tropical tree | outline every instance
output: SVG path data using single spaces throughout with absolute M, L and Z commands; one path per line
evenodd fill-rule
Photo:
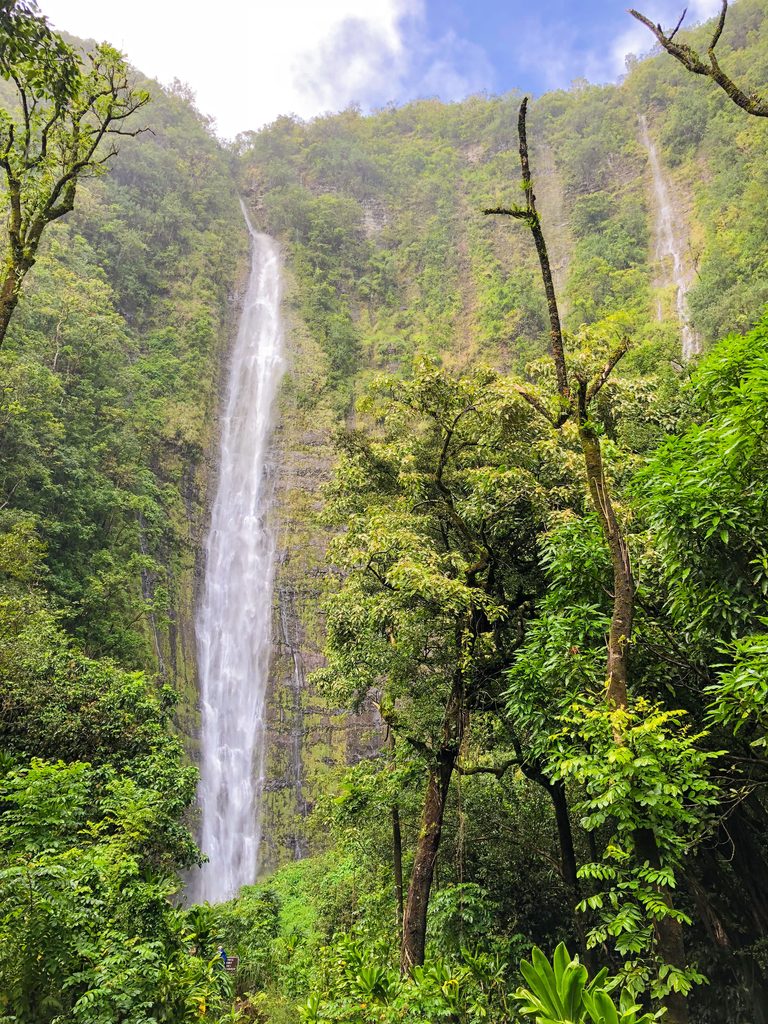
M 133 88 L 127 63 L 119 52 L 105 43 L 83 57 L 53 32 L 31 4 L 6 4 L 0 22 L 0 76 L 12 86 L 10 109 L 0 109 L 0 166 L 4 174 L 3 191 L 8 214 L 2 241 L 2 262 L 0 266 L 0 342 L 1 346 L 27 274 L 32 267 L 46 226 L 73 210 L 80 179 L 101 172 L 117 151 L 115 136 L 135 136 L 144 129 L 132 127 L 130 118 L 150 100 L 147 92 Z
M 540 583 L 536 538 L 546 516 L 546 484 L 563 482 L 562 455 L 543 438 L 524 405 L 508 393 L 492 372 L 484 371 L 456 380 L 424 361 L 412 380 L 383 383 L 367 407 L 382 426 L 370 436 L 359 431 L 345 436 L 331 503 L 331 520 L 347 527 L 334 546 L 335 561 L 347 573 L 341 590 L 329 601 L 327 627 L 328 668 L 320 674 L 338 698 L 352 704 L 373 693 L 386 722 L 422 763 L 427 774 L 422 815 L 404 911 L 401 962 L 404 971 L 424 962 L 428 903 L 453 771 L 474 769 L 459 763 L 471 714 L 500 708 L 503 670 L 517 645 Z M 501 772 L 511 762 L 525 761 L 521 753 L 487 771 Z
M 681 926 L 689 919 L 672 905 L 673 871 L 681 853 L 667 826 L 667 816 L 675 817 L 675 807 L 670 811 L 662 800 L 657 817 L 645 811 L 656 803 L 643 792 L 643 772 L 634 777 L 640 785 L 615 785 L 629 762 L 639 769 L 633 750 L 632 731 L 648 709 L 636 708 L 630 689 L 630 656 L 636 612 L 636 583 L 625 529 L 617 512 L 604 456 L 597 399 L 629 347 L 626 337 L 607 349 L 602 366 L 590 351 L 568 353 L 563 332 L 546 241 L 536 203 L 529 159 L 526 124 L 527 98 L 521 102 L 518 121 L 519 153 L 524 204 L 485 210 L 486 215 L 505 215 L 524 222 L 533 236 L 546 295 L 550 322 L 550 356 L 554 380 L 554 395 L 544 393 L 523 382 L 512 383 L 520 395 L 551 426 L 559 431 L 572 422 L 576 427 L 591 508 L 607 548 L 612 579 L 609 620 L 606 624 L 603 705 L 601 710 L 579 707 L 565 720 L 566 730 L 582 747 L 581 755 L 572 748 L 565 753 L 561 775 L 575 774 L 589 796 L 584 808 L 592 813 L 584 819 L 590 829 L 618 816 L 627 826 L 620 860 L 633 862 L 642 873 L 629 884 L 639 896 L 652 929 L 654 942 L 664 966 L 659 970 L 667 982 L 655 984 L 655 993 L 663 997 L 669 1022 L 684 1024 L 689 1019 L 685 995 L 699 975 L 688 970 Z M 644 747 L 642 755 L 647 759 L 645 776 L 651 788 L 659 784 L 650 768 L 653 763 L 661 778 L 676 774 L 684 762 L 692 778 L 692 791 L 701 795 L 699 814 L 707 807 L 706 758 L 699 755 L 687 737 L 675 735 L 674 718 L 659 710 L 655 748 Z M 601 940 L 625 930 L 622 921 L 611 921 Z M 687 794 L 680 792 L 680 809 Z M 618 800 L 625 800 L 620 812 Z M 611 811 L 601 813 L 611 803 Z

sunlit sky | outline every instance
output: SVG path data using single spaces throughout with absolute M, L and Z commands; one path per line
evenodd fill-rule
M 218 4 L 193 0 L 40 0 L 40 7 L 58 29 L 112 43 L 124 51 L 135 66 L 166 84 L 178 77 L 195 91 L 200 111 L 215 118 L 218 134 L 228 138 L 290 113 L 306 118 L 358 103 L 366 110 L 425 96 L 453 100 L 481 91 L 499 93 L 516 87 L 535 93 L 569 85 L 576 77 L 598 82 L 614 80 L 623 72 L 625 54 L 647 52 L 653 39 L 626 12 L 627 0 L 222 0 Z M 654 19 L 674 25 L 686 0 L 636 0 L 635 5 Z M 720 9 L 720 0 L 687 0 L 689 23 L 699 22 Z

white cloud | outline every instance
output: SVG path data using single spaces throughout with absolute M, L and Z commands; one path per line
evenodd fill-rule
M 447 32 L 438 39 L 431 40 L 418 30 L 409 40 L 409 49 L 412 55 L 410 68 L 403 85 L 409 97 L 438 97 L 446 102 L 457 100 L 482 91 L 492 89 L 495 75 L 490 60 L 482 47 L 460 37 L 453 31 Z
M 167 84 L 176 77 L 189 84 L 203 113 L 215 117 L 219 134 L 230 138 L 240 131 L 257 128 L 285 113 L 307 118 L 357 102 L 368 108 L 428 95 L 451 101 L 496 86 L 494 71 L 483 48 L 447 30 L 440 38 L 428 35 L 424 0 L 222 0 L 217 7 L 206 0 L 132 0 L 129 6 L 113 0 L 40 0 L 43 9 L 57 27 L 81 36 L 107 39 L 124 51 L 139 69 Z M 510 16 L 515 15 L 515 32 L 510 49 L 521 72 L 521 86 L 531 77 L 551 88 L 567 87 L 576 76 L 600 82 L 615 80 L 623 72 L 626 54 L 649 52 L 654 42 L 647 29 L 626 16 L 626 28 L 612 43 L 586 51 L 576 23 L 550 23 L 543 4 L 531 7 L 512 0 Z M 673 25 L 685 0 L 634 0 L 651 17 Z M 718 12 L 721 0 L 688 0 L 687 25 L 703 20 Z M 627 0 L 610 0 L 623 7 Z
M 691 23 L 699 22 L 710 18 L 720 11 L 721 7 L 721 0 L 689 0 L 688 9 Z
M 714 16 L 721 8 L 721 0 L 683 0 L 678 8 L 667 0 L 661 4 L 658 0 L 648 3 L 638 3 L 638 8 L 652 20 L 662 24 L 665 29 L 673 28 L 684 7 L 688 7 L 684 25 L 693 26 Z M 608 61 L 600 61 L 603 78 L 614 78 L 624 70 L 626 56 L 630 54 L 640 55 L 650 51 L 656 42 L 647 27 L 633 19 L 630 27 L 616 39 L 610 50 Z
M 519 19 L 515 24 L 514 55 L 517 66 L 526 71 L 534 72 L 543 82 L 546 89 L 555 89 L 567 87 L 573 79 L 587 74 L 583 68 L 585 56 L 578 46 L 575 27 L 562 21 L 552 27 L 541 14 L 531 14 Z
M 438 96 L 445 101 L 455 100 L 490 87 L 493 80 L 493 70 L 484 49 L 448 31 L 436 40 L 426 35 L 422 7 L 417 7 L 399 18 L 397 33 L 382 47 L 382 37 L 376 34 L 368 23 L 358 17 L 345 19 L 315 50 L 302 55 L 296 63 L 296 84 L 313 101 L 322 100 L 328 108 L 343 102 L 359 102 L 364 106 L 379 105 L 390 101 L 401 102 L 413 98 Z
M 82 36 L 106 39 L 123 50 L 138 68 L 165 83 L 176 77 L 190 84 L 204 113 L 215 116 L 219 132 L 227 138 L 242 130 L 258 127 L 287 112 L 308 118 L 329 108 L 336 109 L 379 88 L 392 67 L 399 73 L 405 59 L 403 37 L 406 22 L 420 18 L 422 0 L 365 0 L 364 6 L 355 0 L 225 0 L 217 5 L 199 0 L 132 0 L 130 7 L 107 0 L 42 0 L 41 7 L 56 27 Z M 317 58 L 345 26 L 353 26 L 364 46 L 319 73 Z

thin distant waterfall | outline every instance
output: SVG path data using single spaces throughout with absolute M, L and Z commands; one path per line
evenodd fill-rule
M 681 329 L 682 355 L 685 360 L 701 351 L 699 339 L 693 330 L 689 320 L 686 295 L 690 285 L 690 275 L 686 272 L 680 246 L 675 235 L 671 200 L 665 177 L 660 163 L 656 146 L 650 135 L 646 118 L 641 115 L 640 122 L 642 140 L 647 152 L 653 180 L 656 212 L 656 256 L 663 267 L 668 270 L 675 289 L 675 306 Z M 662 320 L 662 310 L 660 302 L 658 308 L 658 318 Z
M 243 205 L 251 246 L 250 275 L 229 370 L 225 408 L 221 423 L 219 474 L 207 544 L 203 595 L 196 622 L 201 704 L 201 774 L 198 796 L 202 817 L 200 846 L 210 861 L 192 875 L 188 888 L 190 901 L 224 902 L 255 880 L 260 839 L 260 799 L 263 786 L 265 698 L 271 643 L 274 538 L 268 523 L 271 489 L 266 465 L 272 430 L 274 400 L 283 371 L 279 251 L 276 242 L 253 229 Z

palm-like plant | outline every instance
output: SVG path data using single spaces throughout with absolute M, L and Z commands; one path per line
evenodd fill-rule
M 521 987 L 516 992 L 523 1014 L 534 1017 L 537 1024 L 649 1024 L 658 1019 L 658 1015 L 644 1013 L 627 989 L 621 993 L 618 1009 L 604 984 L 609 974 L 604 968 L 589 983 L 587 970 L 577 958 L 572 958 L 564 944 L 560 943 L 556 949 L 552 964 L 538 946 L 532 949 L 532 962 L 522 961 L 521 970 L 529 988 Z

